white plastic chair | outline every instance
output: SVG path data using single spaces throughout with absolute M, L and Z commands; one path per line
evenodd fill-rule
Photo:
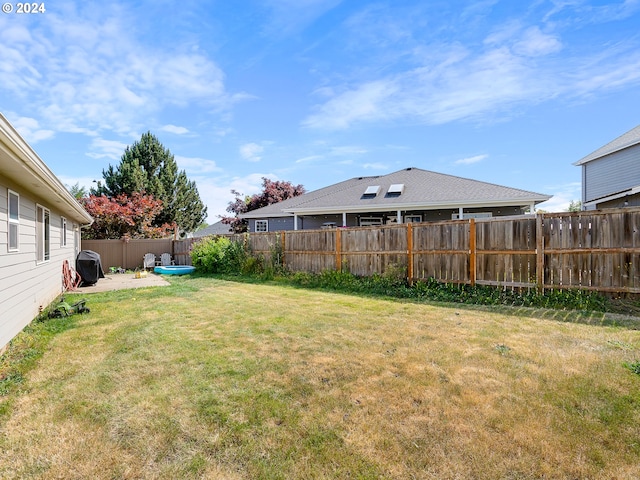
M 156 258 L 155 254 L 151 253 L 148 253 L 144 255 L 143 262 L 143 267 L 145 270 L 149 268 L 153 269 L 155 267 L 156 263 Z
M 174 263 L 169 253 L 162 253 L 160 259 L 161 266 L 166 266 L 173 265 Z

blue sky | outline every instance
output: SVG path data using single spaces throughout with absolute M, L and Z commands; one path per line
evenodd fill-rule
M 109 164 L 117 165 L 124 150 L 148 130 L 154 133 L 196 184 L 209 210 L 209 223 L 215 222 L 232 199 L 231 188 L 250 195 L 259 191 L 262 176 L 299 183 L 312 190 L 357 176 L 384 174 L 411 166 L 553 195 L 541 208 L 553 211 L 565 210 L 571 200 L 580 198 L 580 168 L 571 164 L 640 123 L 640 0 L 440 1 L 341 1 L 337 0 L 175 1 L 156 0 L 123 2 L 45 1 L 45 14 L 0 14 L 0 109 L 65 185 L 91 185 Z

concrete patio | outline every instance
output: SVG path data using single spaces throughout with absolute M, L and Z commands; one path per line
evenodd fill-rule
M 121 274 L 105 274 L 105 278 L 99 279 L 95 285 L 81 287 L 69 293 L 83 293 L 81 294 L 96 293 L 117 290 L 150 287 L 167 286 L 171 285 L 162 276 L 154 273 L 148 272 L 146 277 L 139 278 L 135 278 L 135 274 L 131 273 Z

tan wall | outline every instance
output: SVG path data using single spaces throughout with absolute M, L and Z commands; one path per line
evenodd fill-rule
M 82 240 L 82 250 L 91 250 L 100 254 L 102 266 L 105 272 L 108 273 L 110 267 L 119 267 L 134 270 L 143 267 L 143 258 L 146 253 L 152 253 L 156 255 L 159 261 L 160 254 L 169 253 L 173 256 L 172 239 L 131 239 L 127 242 L 120 240 Z

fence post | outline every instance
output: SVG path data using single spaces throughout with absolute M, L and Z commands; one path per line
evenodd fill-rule
M 342 235 L 342 231 L 339 227 L 334 230 L 335 231 L 336 239 L 335 238 L 336 252 L 335 251 L 336 258 L 336 271 L 341 271 L 342 269 L 341 240 Z
M 538 212 L 536 216 L 536 281 L 538 293 L 542 294 L 544 291 L 544 242 L 543 219 L 544 213 Z
M 469 235 L 469 241 L 470 261 L 469 259 L 470 281 L 472 287 L 476 284 L 477 270 L 476 266 L 477 258 L 476 235 L 476 226 L 475 219 L 471 218 L 469 221 L 470 230 Z
M 407 263 L 407 273 L 408 281 L 409 285 L 413 285 L 414 272 L 413 257 L 413 232 L 412 223 L 407 223 L 407 256 L 408 254 Z
M 286 244 L 285 239 L 285 230 L 281 231 L 281 239 L 280 237 L 281 245 L 281 251 L 282 256 L 281 261 L 283 269 L 286 267 L 285 256 L 286 258 L 286 253 L 285 248 Z

